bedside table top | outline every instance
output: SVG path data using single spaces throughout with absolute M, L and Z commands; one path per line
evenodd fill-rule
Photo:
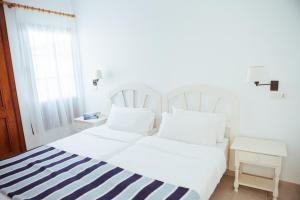
M 84 120 L 83 116 L 77 118 L 75 118 L 74 121 L 83 122 L 83 123 L 96 124 L 100 122 L 102 122 L 106 120 L 107 118 L 106 116 L 102 116 L 96 119 L 94 119 Z
M 279 141 L 266 139 L 254 138 L 241 136 L 237 136 L 234 140 L 234 141 L 230 148 L 234 150 L 246 151 L 251 152 L 265 154 L 269 155 L 282 156 L 284 157 L 287 156 L 287 151 L 285 143 Z

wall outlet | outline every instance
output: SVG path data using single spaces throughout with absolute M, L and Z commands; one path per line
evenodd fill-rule
M 279 91 L 271 91 L 270 94 L 271 99 L 281 99 L 285 98 L 285 94 L 283 92 Z

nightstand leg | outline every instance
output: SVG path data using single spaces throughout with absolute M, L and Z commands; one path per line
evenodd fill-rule
M 239 180 L 238 182 L 239 176 L 239 165 L 240 165 L 239 161 L 236 161 L 235 166 L 235 176 L 234 187 L 234 191 L 237 192 L 238 192 L 239 184 Z
M 274 184 L 273 199 L 273 200 L 277 200 L 278 196 L 278 192 L 279 178 L 281 169 L 278 167 L 276 169 L 275 167 L 275 171 Z

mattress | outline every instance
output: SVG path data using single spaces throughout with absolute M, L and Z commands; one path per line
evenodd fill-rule
M 109 159 L 108 162 L 126 169 L 143 175 L 151 178 L 160 180 L 164 182 L 183 186 L 197 191 L 203 200 L 208 200 L 226 170 L 226 160 L 223 147 L 216 146 L 198 145 L 189 144 L 172 140 L 162 138 L 155 136 L 145 137 L 137 142 L 133 145 Z
M 139 134 L 128 132 L 113 130 L 104 125 L 100 126 L 87 129 L 81 132 L 49 144 L 48 145 L 68 152 L 83 156 L 89 157 L 94 159 L 101 160 L 105 161 L 117 153 L 128 147 L 135 142 L 143 137 L 141 134 Z

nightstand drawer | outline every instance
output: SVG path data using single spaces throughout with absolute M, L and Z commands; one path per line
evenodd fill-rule
M 280 166 L 281 164 L 281 157 L 273 156 L 269 155 L 259 154 L 248 152 L 242 151 L 238 151 L 238 156 L 240 161 L 252 164 L 267 166 Z

